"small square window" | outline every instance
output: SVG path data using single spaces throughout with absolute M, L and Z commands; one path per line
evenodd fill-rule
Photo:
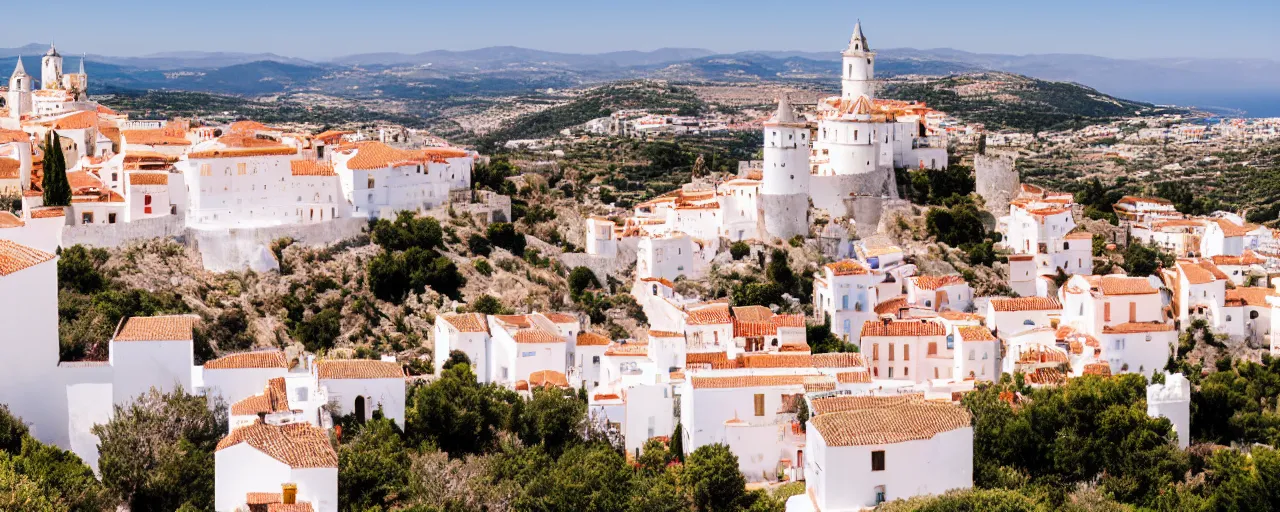
M 872 471 L 885 471 L 885 453 L 882 449 L 878 451 L 873 451 L 871 459 Z

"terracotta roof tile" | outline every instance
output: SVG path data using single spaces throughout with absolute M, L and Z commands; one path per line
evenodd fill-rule
M 664 278 L 660 278 L 649 277 L 639 279 L 644 282 L 655 282 L 663 285 L 669 288 L 674 288 L 674 283 L 669 280 Z
M 768 308 L 763 306 L 756 305 L 750 306 L 736 307 L 732 308 L 732 313 L 735 318 L 743 321 L 754 322 L 766 321 L 772 318 L 775 314 Z
M 398 362 L 387 361 L 350 359 L 346 360 L 330 360 L 317 361 L 317 371 L 319 379 L 379 379 L 404 378 L 404 370 Z
M 812 355 L 804 354 L 778 354 L 756 353 L 740 354 L 738 358 L 743 368 L 798 368 L 813 367 Z
M 1066 374 L 1055 368 L 1040 367 L 1033 372 L 1025 375 L 1025 380 L 1028 384 L 1045 385 L 1060 385 L 1066 382 Z
M 356 154 L 345 162 L 346 168 L 354 170 L 372 170 L 409 165 L 422 165 L 425 160 L 424 155 L 411 151 L 394 148 L 383 143 L 375 141 L 362 141 L 338 147 L 338 152 L 349 155 L 353 150 Z
M 1019 365 L 1020 364 L 1068 363 L 1068 357 L 1065 351 L 1055 346 L 1033 344 L 1027 346 L 1020 354 L 1018 360 Z
M 951 275 L 939 276 L 915 276 L 910 278 L 911 282 L 919 289 L 924 290 L 935 290 L 939 288 L 950 286 L 967 284 L 963 276 L 956 274 Z
M 800 386 L 804 384 L 806 378 L 814 375 L 774 375 L 770 376 L 760 375 L 744 375 L 740 376 L 704 377 L 695 376 L 691 378 L 693 389 L 712 389 L 758 387 L 789 386 Z
M 1250 231 L 1257 228 L 1257 226 L 1248 224 L 1242 225 L 1237 225 L 1226 219 L 1215 219 L 1217 224 L 1223 232 L 1226 237 L 1241 237 L 1246 235 Z
M 488 326 L 484 315 L 479 313 L 464 313 L 462 314 L 444 314 L 439 317 L 460 332 L 467 333 L 488 333 Z
M 726 352 L 692 352 L 686 354 L 686 368 L 699 368 L 705 366 L 712 368 L 722 368 L 730 365 L 732 363 L 728 360 Z M 736 360 L 733 365 L 736 366 Z
M 1061 310 L 1063 306 L 1056 298 L 1031 296 L 1033 297 L 1001 298 L 992 298 L 990 302 L 996 312 L 1036 311 Z
M 151 172 L 147 173 L 135 172 L 131 172 L 127 174 L 130 185 L 168 185 L 168 173 L 162 172 Z
M 870 372 L 865 370 L 859 371 L 841 372 L 836 374 L 837 382 L 844 384 L 855 384 L 870 383 L 872 379 Z
M 1128 322 L 1110 326 L 1103 326 L 1103 334 L 1147 333 L 1150 332 L 1158 332 L 1173 331 L 1175 326 L 1171 323 L 1155 322 Z
M 603 335 L 597 333 L 584 331 L 578 334 L 576 340 L 576 346 L 607 346 L 612 342 L 609 338 Z M 652 336 L 652 331 L 649 335 Z
M 493 315 L 493 318 L 501 323 L 520 328 L 527 328 L 532 326 L 532 323 L 526 315 Z
M 1241 256 L 1236 256 L 1218 255 L 1211 258 L 1215 265 L 1224 266 L 1237 266 L 1260 265 L 1266 263 L 1263 259 L 1258 257 L 1253 251 L 1245 250 Z
M 327 177 L 336 176 L 332 163 L 309 160 L 290 160 L 291 172 L 293 176 L 304 176 Z
M 1089 276 L 1088 280 L 1093 287 L 1099 290 L 1106 295 L 1136 295 L 1157 293 L 1146 278 L 1111 275 L 1105 276 Z
M 970 426 L 970 416 L 966 409 L 955 405 L 912 400 L 901 404 L 889 406 L 874 406 L 819 415 L 810 420 L 828 446 L 848 446 L 888 444 L 931 438 L 938 434 Z
M 0 144 L 12 143 L 16 142 L 31 143 L 31 135 L 21 130 L 9 130 L 0 128 Z
M 45 207 L 43 208 L 38 208 L 31 211 L 30 217 L 34 219 L 61 217 L 65 217 L 65 209 L 62 207 Z
M 531 386 L 536 387 L 558 387 L 563 389 L 570 387 L 565 374 L 551 370 L 539 370 L 531 373 L 528 381 Z
M 839 395 L 812 399 L 813 415 L 819 415 L 845 411 L 879 407 L 892 407 L 916 401 L 920 401 L 924 398 L 923 394 L 915 393 L 901 395 L 877 396 L 865 395 Z
M 837 390 L 837 379 L 827 375 L 821 375 L 819 376 L 813 376 L 806 379 L 803 384 L 806 393 L 824 392 Z
M 646 357 L 648 354 L 648 345 L 640 343 L 611 343 L 605 350 L 604 355 L 609 356 L 631 356 Z
M 21 227 L 25 225 L 23 221 L 13 214 L 6 211 L 0 211 L 0 229 Z
M 545 330 L 533 328 L 519 329 L 512 337 L 516 343 L 562 343 L 566 340 L 557 333 L 550 332 Z
M 957 329 L 962 339 L 967 342 L 984 341 L 995 341 L 996 338 L 989 329 L 984 326 L 958 326 Z
M 1235 303 L 1240 306 L 1268 307 L 1266 298 L 1270 296 L 1276 296 L 1275 292 L 1272 288 L 1256 287 L 1239 287 L 1226 290 L 1225 301 L 1229 305 Z
M 55 255 L 18 244 L 8 240 L 0 240 L 0 276 L 7 276 L 20 271 L 54 259 Z
M 840 353 L 833 353 L 813 354 L 812 359 L 814 367 L 819 368 L 843 368 L 866 367 L 867 363 L 865 358 L 861 353 L 849 352 L 844 352 Z
M 876 336 L 945 336 L 945 329 L 940 323 L 923 320 L 891 320 L 883 319 L 864 322 L 861 332 L 861 337 Z
M 553 323 L 558 324 L 572 324 L 576 325 L 580 323 L 579 319 L 573 315 L 562 313 L 556 313 L 543 313 L 544 318 L 545 317 Z
M 906 297 L 902 296 L 898 296 L 881 302 L 875 306 L 874 310 L 878 315 L 895 314 L 902 308 L 906 306 Z
M 270 147 L 240 148 L 221 148 L 189 153 L 186 157 L 190 160 L 207 159 L 252 157 L 263 156 L 288 156 L 297 154 L 296 148 L 285 146 L 272 146 Z
M 794 352 L 811 353 L 811 347 L 806 343 L 784 343 L 778 348 L 779 352 L 787 353 Z
M 1095 375 L 1105 377 L 1110 377 L 1112 374 L 1110 366 L 1107 362 L 1099 362 L 1087 364 L 1083 367 L 1082 374 L 1085 375 Z
M 127 144 L 134 144 L 156 146 L 188 146 L 192 144 L 189 140 L 169 129 L 162 128 L 160 129 L 132 130 L 121 130 L 121 135 Z
M 193 339 L 193 327 L 196 321 L 196 317 L 191 315 L 170 315 L 166 316 L 140 317 L 132 317 L 128 319 L 112 339 L 117 342 L 150 341 L 185 341 Z
M 282 497 L 281 493 L 257 492 L 246 493 L 245 505 L 264 505 L 274 503 L 279 503 L 282 501 Z
M 861 275 L 869 273 L 869 269 L 861 262 L 854 260 L 845 260 L 828 264 L 827 263 L 826 268 L 830 269 L 835 276 Z
M 83 111 L 57 119 L 53 123 L 53 127 L 60 130 L 86 129 L 98 126 L 98 115 L 96 111 Z
M 230 354 L 207 362 L 203 365 L 203 369 L 258 369 L 273 368 L 288 369 L 288 363 L 284 352 L 279 350 L 263 350 Z
M 308 502 L 298 502 L 293 504 L 274 503 L 267 505 L 267 512 L 314 512 L 312 505 Z
M 280 377 L 270 379 L 262 394 L 247 397 L 237 402 L 231 406 L 230 414 L 238 416 L 253 415 L 264 413 L 276 413 L 290 410 L 285 379 Z
M 676 332 L 666 331 L 652 330 L 652 329 L 648 331 L 648 336 L 651 338 L 683 338 L 684 334 Z
M 336 468 L 338 463 L 337 456 L 330 442 L 329 437 L 324 430 L 306 423 L 293 423 L 280 426 L 261 423 L 255 423 L 234 430 L 218 443 L 216 450 L 222 450 L 242 443 L 246 443 L 265 454 L 294 468 Z
M 729 308 L 727 304 L 713 304 L 689 312 L 686 322 L 689 325 L 712 325 L 727 324 L 731 323 Z

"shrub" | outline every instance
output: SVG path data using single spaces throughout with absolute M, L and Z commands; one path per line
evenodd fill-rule
M 746 243 L 742 241 L 738 241 L 733 243 L 730 247 L 730 254 L 734 261 L 739 260 L 746 256 L 750 253 L 750 246 Z

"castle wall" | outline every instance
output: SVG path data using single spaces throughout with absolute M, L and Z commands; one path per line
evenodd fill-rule
M 878 232 L 883 209 L 884 197 L 879 195 L 858 195 L 845 200 L 847 209 L 851 213 L 855 223 L 856 234 L 861 238 L 873 235 Z
M 138 219 L 131 222 L 118 222 L 114 224 L 88 224 L 68 225 L 63 228 L 61 243 L 63 247 L 82 245 L 93 247 L 114 248 L 124 245 L 133 240 L 143 240 L 157 238 L 182 238 L 185 232 L 185 219 L 181 216 L 166 215 L 162 217 Z
M 292 237 L 297 243 L 312 245 L 325 245 L 358 236 L 368 224 L 368 220 L 361 218 L 341 218 L 316 224 L 276 226 L 253 228 L 191 229 L 186 232 L 187 243 L 194 243 L 201 254 L 205 269 L 216 272 L 235 271 L 251 268 L 258 271 L 267 270 L 260 267 L 272 263 L 263 260 L 270 256 L 269 245 L 278 238 Z
M 984 200 L 987 211 L 992 212 L 998 216 L 1009 212 L 1009 204 L 1016 194 L 1020 184 L 1019 176 L 1015 168 L 1015 157 L 1008 155 L 975 155 L 975 190 Z
M 852 213 L 845 201 L 854 195 L 897 198 L 896 181 L 893 171 L 881 171 L 856 175 L 812 176 L 811 196 L 814 208 L 824 209 L 834 217 L 848 217 Z
M 792 194 L 788 195 L 760 195 L 760 201 L 762 214 L 764 221 L 765 234 L 770 237 L 789 239 L 798 235 L 807 237 L 809 233 L 809 227 L 808 212 L 810 204 L 808 195 L 802 194 Z

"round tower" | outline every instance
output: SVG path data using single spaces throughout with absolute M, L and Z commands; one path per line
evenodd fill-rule
M 764 124 L 763 179 L 761 190 L 761 204 L 764 215 L 764 229 L 771 237 L 786 238 L 808 234 L 809 185 L 810 179 L 809 158 L 812 148 L 808 124 L 797 117 L 786 97 L 779 101 L 777 114 Z
M 848 47 L 842 54 L 843 58 L 842 83 L 842 98 L 849 100 L 857 100 L 861 95 L 874 100 L 875 89 L 874 68 L 875 52 L 871 51 L 858 21 L 856 25 Z
M 56 47 L 52 46 L 42 59 L 41 80 L 41 85 L 42 89 L 54 89 L 61 86 L 62 66 L 62 56 L 57 52 Z

